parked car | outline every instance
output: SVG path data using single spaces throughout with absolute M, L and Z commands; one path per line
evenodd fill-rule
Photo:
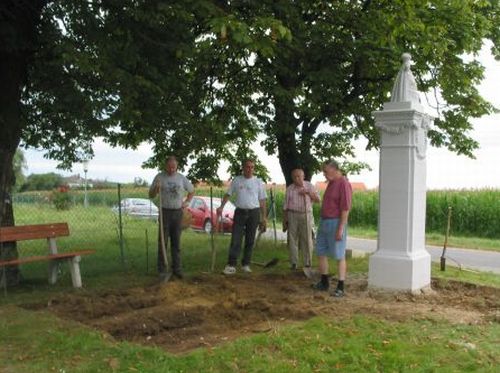
M 198 196 L 194 196 L 191 201 L 187 209 L 192 215 L 191 228 L 197 230 L 201 230 L 209 234 L 217 221 L 216 210 L 221 204 L 221 198 L 213 198 L 212 201 L 213 211 L 210 213 L 210 197 Z M 224 206 L 224 208 L 218 228 L 219 232 L 231 232 L 232 229 L 235 207 L 229 200 Z
M 157 219 L 159 214 L 159 209 L 151 200 L 142 198 L 125 198 L 120 202 L 122 214 L 131 216 L 139 218 L 146 218 Z M 116 213 L 120 212 L 118 206 L 115 206 L 111 209 Z

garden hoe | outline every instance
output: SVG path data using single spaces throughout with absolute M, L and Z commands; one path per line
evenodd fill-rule
M 264 263 L 252 261 L 251 264 L 252 264 L 263 267 L 264 268 L 268 268 L 273 267 L 278 264 L 279 260 L 278 258 L 274 258 L 269 261 Z M 254 247 L 254 251 L 256 249 L 260 241 L 262 235 L 265 231 L 265 227 L 259 227 L 259 229 L 258 233 Z
M 252 261 L 251 263 L 255 265 L 260 266 L 264 268 L 268 268 L 273 267 L 278 264 L 279 260 L 278 258 L 274 258 L 269 261 L 265 263 L 258 262 Z
M 254 247 L 254 251 L 257 248 L 260 242 L 262 234 L 266 232 L 266 228 L 264 226 L 260 225 L 259 226 L 257 236 L 255 240 Z
M 168 282 L 172 276 L 172 271 L 169 272 L 168 260 L 167 253 L 164 229 L 163 209 L 162 204 L 162 198 L 161 181 L 158 182 L 159 196 L 159 214 L 160 236 L 160 241 L 163 259 L 164 260 L 165 272 L 160 273 L 160 282 Z

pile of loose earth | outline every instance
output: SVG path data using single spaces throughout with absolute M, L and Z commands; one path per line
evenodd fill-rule
M 47 304 L 25 305 L 26 308 L 48 310 L 62 318 L 75 320 L 108 333 L 117 339 L 162 347 L 171 352 L 180 353 L 202 346 L 212 346 L 247 334 L 272 332 L 285 323 L 309 319 L 316 315 L 329 317 L 348 318 L 355 314 L 364 314 L 391 320 L 401 320 L 431 318 L 443 318 L 453 323 L 473 323 L 500 322 L 500 289 L 447 281 L 433 281 L 433 290 L 417 295 L 405 293 L 385 293 L 367 289 L 367 277 L 353 275 L 348 279 L 347 296 L 339 299 L 331 297 L 327 293 L 313 291 L 310 287 L 310 281 L 296 273 L 286 274 L 255 273 L 251 275 L 238 275 L 228 278 L 221 275 L 201 275 L 182 281 L 175 281 L 155 286 L 94 294 L 84 293 L 63 295 L 52 299 Z

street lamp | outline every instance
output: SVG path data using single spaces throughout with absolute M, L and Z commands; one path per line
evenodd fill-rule
M 84 173 L 85 182 L 84 187 L 84 208 L 87 208 L 88 206 L 87 187 L 87 176 L 89 160 L 83 160 L 82 162 Z

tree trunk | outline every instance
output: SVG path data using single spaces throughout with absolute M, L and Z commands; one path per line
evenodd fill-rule
M 2 272 L 5 271 L 5 278 L 3 278 L 3 273 L 0 274 L 1 281 L 6 280 L 8 286 L 13 286 L 18 285 L 21 279 L 21 274 L 18 266 L 9 266 L 2 269 Z M 15 259 L 18 257 L 16 242 L 4 242 L 0 244 L 0 260 L 4 260 Z M 3 215 L 2 226 L 14 226 L 14 217 L 12 205 L 12 201 L 9 194 L 5 197 L 3 205 L 4 207 Z
M 280 131 L 276 134 L 276 138 L 278 146 L 278 156 L 280 164 L 287 186 L 293 183 L 291 172 L 297 168 L 301 168 L 304 172 L 305 180 L 310 181 L 314 171 L 312 156 L 308 148 L 299 151 L 297 141 L 295 137 L 294 130 L 288 126 L 281 128 L 279 125 Z M 280 120 L 279 112 L 289 111 L 289 108 L 281 108 L 275 105 L 277 123 L 285 123 Z
M 15 83 L 16 78 L 16 74 L 8 74 L 7 64 L 8 60 L 3 53 L 0 53 L 0 79 L 4 84 L 4 94 L 0 95 L 0 126 L 2 129 L 2 141 L 0 141 L 0 226 L 10 226 L 14 225 L 14 217 L 12 205 L 11 191 L 15 181 L 13 167 L 13 157 L 20 141 L 21 133 L 20 112 L 19 108 L 20 104 L 20 94 L 17 94 L 17 103 L 13 96 L 12 87 Z M 11 259 L 17 258 L 18 254 L 15 242 L 5 242 L 0 244 L 0 260 Z M 10 266 L 4 269 L 8 286 L 18 284 L 20 277 L 20 273 L 17 266 Z
M 0 6 L 0 19 L 3 31 L 0 35 L 0 80 L 2 84 L 2 94 L 0 94 L 0 125 L 2 136 L 0 143 L 0 226 L 9 226 L 14 225 L 14 217 L 10 193 L 15 182 L 13 167 L 13 158 L 21 139 L 22 130 L 21 109 L 21 95 L 27 79 L 29 62 L 35 50 L 37 35 L 37 26 L 40 21 L 42 9 L 47 1 L 22 1 L 12 0 L 3 2 Z M 0 258 L 17 258 L 17 251 L 15 243 L 5 243 L 1 245 Z M 6 272 L 8 283 L 14 284 L 18 283 L 20 275 L 18 267 L 12 267 Z
M 285 95 L 281 92 L 294 90 L 296 86 L 301 83 L 296 79 L 283 76 L 278 76 L 277 81 L 279 87 L 278 91 L 282 94 L 274 94 L 274 105 L 275 111 L 274 126 L 278 152 L 278 156 L 281 168 L 286 181 L 287 186 L 293 183 L 291 173 L 293 169 L 300 168 L 304 170 L 305 180 L 310 180 L 312 176 L 313 170 L 311 159 L 310 147 L 304 144 L 303 138 L 299 148 L 299 142 L 295 135 L 299 124 L 298 120 L 294 115 L 294 104 L 292 95 Z

